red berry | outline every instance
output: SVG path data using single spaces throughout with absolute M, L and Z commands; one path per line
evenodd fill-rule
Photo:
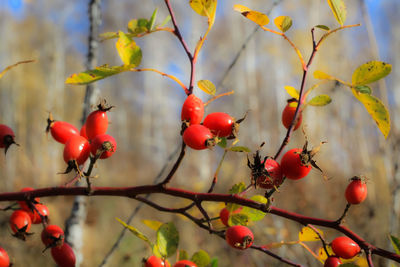
M 79 132 L 77 128 L 73 125 L 67 122 L 61 121 L 52 121 L 49 126 L 48 129 L 55 140 L 63 144 L 65 144 L 71 137 L 79 135 Z
M 106 110 L 99 109 L 90 113 L 86 120 L 86 134 L 89 140 L 91 140 L 97 136 L 97 135 L 104 134 L 106 133 L 108 126 L 108 117 L 106 113 Z
M 78 165 L 82 165 L 88 158 L 90 154 L 90 146 L 88 140 L 83 137 L 79 135 L 77 135 L 68 140 L 65 145 L 63 154 L 65 163 L 68 163 L 73 160 L 77 160 L 76 161 Z
M 27 203 L 25 202 L 27 201 L 18 201 L 18 203 L 21 208 L 22 209 L 26 211 L 30 211 L 30 209 Z M 19 191 L 23 192 L 26 192 L 34 190 L 34 188 L 28 187 L 24 188 Z M 35 199 L 34 197 L 33 204 L 36 204 L 40 202 L 40 198 L 36 197 Z
M 0 148 L 5 148 L 5 152 L 7 152 L 8 149 L 12 144 L 16 144 L 14 139 L 15 137 L 15 135 L 12 129 L 6 125 L 2 124 L 0 124 Z
M 336 267 L 342 264 L 342 262 L 339 257 L 333 256 L 329 256 L 326 260 L 324 264 L 324 267 Z
M 42 218 L 38 213 L 37 211 L 40 211 L 39 212 L 42 216 L 47 218 L 49 214 L 49 212 L 48 207 L 42 204 L 36 204 L 35 207 L 38 210 L 30 211 L 32 210 L 27 211 L 28 214 L 31 219 L 32 223 L 33 224 L 37 224 L 42 223 Z
M 286 129 L 287 127 L 287 130 L 290 126 L 292 122 L 298 103 L 297 105 L 297 101 L 292 101 L 287 104 L 282 113 L 282 122 Z M 299 110 L 300 114 L 298 115 L 297 122 L 292 130 L 294 130 L 298 129 L 301 124 L 302 120 L 302 114 Z
M 0 248 L 0 267 L 9 267 L 10 265 L 10 260 L 8 255 L 6 251 L 1 247 Z
M 337 256 L 345 259 L 349 259 L 354 257 L 355 256 L 360 252 L 360 248 L 358 244 L 353 241 L 353 240 L 346 236 L 341 236 L 343 237 L 338 237 L 333 240 L 331 245 L 333 251 Z
M 367 196 L 367 186 L 365 182 L 360 179 L 361 178 L 355 177 L 357 178 L 353 178 L 352 182 L 348 185 L 346 189 L 345 194 L 346 199 L 349 204 L 359 204 L 365 200 Z
M 283 177 L 281 168 L 278 162 L 270 158 L 268 158 L 265 162 L 264 166 L 269 175 L 264 175 L 257 178 L 257 185 L 262 188 L 267 189 L 271 189 L 275 186 L 277 187 L 281 185 L 283 181 Z
M 188 121 L 191 125 L 196 124 L 200 124 L 204 115 L 204 105 L 202 100 L 194 95 L 195 94 L 190 94 L 186 99 L 182 107 L 181 116 L 181 120 L 184 121 Z
M 196 267 L 198 266 L 194 263 L 188 260 L 181 260 L 177 262 L 176 262 L 174 266 L 172 267 Z
M 215 142 L 212 134 L 210 130 L 206 127 L 202 125 L 196 124 L 195 125 L 191 125 L 186 129 L 185 130 L 183 134 L 183 139 L 185 143 L 185 144 L 194 149 L 199 150 L 205 149 L 211 146 L 215 145 Z
M 70 246 L 65 242 L 64 242 L 62 246 L 58 246 L 54 247 L 51 248 L 51 254 L 54 260 L 58 265 L 60 267 L 75 267 L 76 260 L 74 252 Z
M 228 221 L 231 214 L 235 214 L 239 213 L 242 209 L 242 207 L 239 208 L 235 210 L 231 213 L 229 212 L 227 208 L 223 208 L 220 212 L 220 218 L 222 222 L 224 225 L 229 226 Z
M 103 135 L 97 135 L 92 141 L 90 146 L 91 148 L 91 154 L 95 156 L 97 152 L 101 153 L 100 159 L 104 159 L 108 158 L 116 151 L 117 145 L 115 140 L 112 136 L 105 134 L 101 134 Z
M 245 226 L 239 225 L 235 225 L 237 226 L 232 226 L 227 229 L 225 235 L 226 240 L 228 244 L 232 247 L 239 249 L 245 249 L 251 246 L 253 242 L 254 238 L 254 236 L 251 230 Z
M 64 240 L 64 232 L 59 226 L 55 225 L 49 225 L 42 231 L 41 235 L 41 239 L 43 243 L 46 247 L 60 246 L 63 244 Z
M 31 225 L 31 220 L 27 212 L 22 210 L 17 210 L 12 213 L 12 214 L 9 220 L 10 226 L 12 231 L 14 232 L 15 236 L 23 240 L 25 240 L 26 235 L 30 229 Z
M 304 177 L 309 173 L 311 169 L 311 165 L 305 165 L 301 162 L 301 158 L 300 155 L 302 151 L 302 149 L 298 148 L 294 148 L 285 153 L 286 154 L 282 157 L 281 164 L 281 168 L 284 176 L 289 179 L 296 180 L 300 179 Z
M 144 267 L 170 267 L 170 266 L 169 262 L 165 260 L 165 261 L 153 255 L 152 254 L 145 262 L 145 263 Z
M 227 137 L 232 135 L 235 130 L 235 122 L 234 120 L 229 114 L 221 112 L 217 112 L 209 114 L 205 117 L 203 124 L 204 126 L 210 129 L 213 134 L 219 137 Z
M 81 136 L 87 139 L 88 139 L 86 132 L 86 124 L 85 124 L 81 127 L 80 134 Z

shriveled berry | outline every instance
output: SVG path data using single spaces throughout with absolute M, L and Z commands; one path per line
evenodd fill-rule
M 204 104 L 202 100 L 193 94 L 190 94 L 186 99 L 183 105 L 182 106 L 181 116 L 181 120 L 189 122 L 190 125 L 199 124 L 200 124 L 203 118 L 204 114 Z
M 281 167 L 278 162 L 273 159 L 269 158 L 267 160 L 266 158 L 264 165 L 266 170 L 268 174 L 262 175 L 256 178 L 257 185 L 262 188 L 267 189 L 271 189 L 275 186 L 277 187 L 281 185 L 283 181 L 283 177 Z
M 254 236 L 251 230 L 245 226 L 239 225 L 229 227 L 226 231 L 225 236 L 227 242 L 231 247 L 239 249 L 245 249 L 251 246 L 254 240 Z
M 229 114 L 221 112 L 214 112 L 216 113 L 212 113 L 208 114 L 204 120 L 203 125 L 211 130 L 211 131 L 215 136 L 222 137 L 228 137 L 232 135 L 236 130 L 237 125 L 236 127 L 235 121 Z
M 193 149 L 200 150 L 205 149 L 214 145 L 215 145 L 215 141 L 211 132 L 208 128 L 202 125 L 196 124 L 195 125 L 191 125 L 184 131 L 183 135 L 183 139 L 184 143 Z
M 108 158 L 115 152 L 117 148 L 117 144 L 114 138 L 110 135 L 106 134 L 101 134 L 103 135 L 97 135 L 92 141 L 90 146 L 92 155 L 96 156 L 97 153 L 100 153 L 100 159 L 104 159 Z
M 336 256 L 346 259 L 350 259 L 354 257 L 360 252 L 360 248 L 359 245 L 350 238 L 346 236 L 341 236 L 343 237 L 338 237 L 333 240 L 331 244 L 333 252 L 334 252 Z

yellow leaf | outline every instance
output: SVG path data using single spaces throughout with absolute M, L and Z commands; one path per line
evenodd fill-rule
M 284 86 L 285 89 L 288 94 L 292 97 L 296 99 L 300 98 L 299 97 L 299 92 L 298 90 L 291 86 Z
M 257 11 L 252 10 L 249 8 L 245 6 L 236 4 L 235 6 L 234 4 L 234 10 L 240 12 L 243 16 L 261 26 L 264 26 L 268 24 L 269 23 L 269 19 L 267 15 Z
M 206 93 L 211 95 L 215 95 L 216 91 L 216 87 L 215 86 L 211 81 L 207 80 L 199 80 L 197 84 L 200 89 Z
M 299 233 L 299 241 L 305 242 L 310 241 L 319 241 L 320 239 L 318 235 L 316 234 L 314 230 L 309 227 L 303 227 L 301 231 Z M 323 236 L 323 232 L 321 230 L 317 229 L 321 236 Z
M 342 27 L 345 22 L 347 14 L 346 6 L 345 5 L 343 1 L 344 0 L 327 0 L 328 3 L 336 19 Z
M 148 220 L 142 220 L 142 223 L 149 227 L 150 228 L 156 231 L 160 228 L 159 227 L 164 223 L 158 221 Z
M 314 78 L 317 79 L 322 79 L 335 80 L 335 78 L 334 77 L 323 72 L 318 70 L 316 70 L 313 75 L 314 75 Z
M 319 247 L 318 254 L 319 258 L 321 261 L 325 261 L 328 257 L 328 255 L 326 253 L 324 248 L 322 246 L 320 249 Z M 329 246 L 327 246 L 327 249 L 329 253 L 329 255 L 333 255 L 334 254 L 332 248 Z
M 84 72 L 72 74 L 71 76 L 67 78 L 65 82 L 66 84 L 83 85 L 91 83 L 105 78 L 128 70 L 130 69 L 123 66 L 113 66 L 103 65 L 101 66 L 94 68 L 96 69 L 86 71 Z
M 121 31 L 119 31 L 119 38 L 117 42 L 116 43 L 116 47 L 120 57 L 124 64 L 124 65 L 128 66 L 128 65 L 133 68 L 139 65 L 141 61 L 142 57 L 142 53 L 140 47 L 136 45 L 135 41 Z
M 370 61 L 358 67 L 354 72 L 352 76 L 352 81 L 353 85 L 363 85 L 371 83 L 376 81 L 386 76 L 391 72 L 392 66 L 389 64 L 384 62 L 378 61 Z
M 200 15 L 208 17 L 212 22 L 213 23 L 214 22 L 217 4 L 217 0 L 190 0 L 189 3 L 193 10 Z
M 277 27 L 280 31 L 285 32 L 290 29 L 290 28 L 292 25 L 292 19 L 288 16 L 280 16 L 276 18 L 275 18 L 274 22 Z
M 390 116 L 388 111 L 382 102 L 377 98 L 369 94 L 365 94 L 357 92 L 356 90 L 352 88 L 353 95 L 364 105 L 368 112 L 374 120 L 385 138 L 387 138 L 388 135 L 390 131 Z

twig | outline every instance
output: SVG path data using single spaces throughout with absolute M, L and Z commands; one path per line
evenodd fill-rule
M 339 219 L 338 218 L 336 222 L 339 226 L 341 224 L 346 215 L 348 211 L 351 206 L 351 204 L 349 203 L 347 203 L 343 213 Z
M 170 172 L 166 177 L 159 185 L 165 187 L 170 181 L 177 170 L 185 155 L 185 151 L 186 145 L 182 140 L 181 150 L 180 154 L 177 160 L 172 168 Z

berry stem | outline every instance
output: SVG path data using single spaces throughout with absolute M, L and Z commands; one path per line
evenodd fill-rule
M 351 204 L 349 203 L 347 203 L 343 213 L 340 218 L 335 222 L 339 225 L 340 225 L 345 217 L 347 213 L 351 206 Z
M 169 173 L 164 180 L 160 183 L 157 185 L 164 187 L 170 182 L 173 176 L 179 167 L 185 155 L 186 144 L 183 141 L 182 144 L 180 154 L 177 160 Z

